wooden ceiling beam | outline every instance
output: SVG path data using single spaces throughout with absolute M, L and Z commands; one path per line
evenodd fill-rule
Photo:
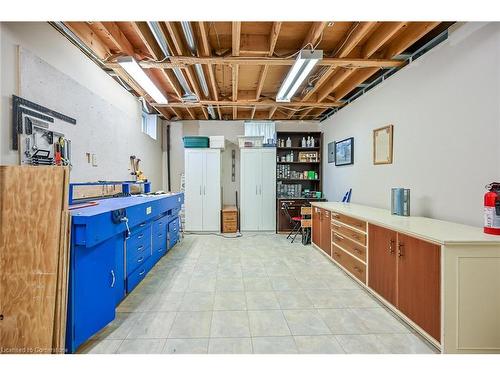
M 349 31 L 346 39 L 342 43 L 337 51 L 335 51 L 334 56 L 341 57 L 347 57 L 366 35 L 374 29 L 378 24 L 377 22 L 359 22 Z
M 377 28 L 373 34 L 364 44 L 362 48 L 362 54 L 363 58 L 369 58 L 398 33 L 402 31 L 402 29 L 406 27 L 408 23 L 406 22 L 385 22 Z
M 251 100 L 239 100 L 237 101 L 223 100 L 218 101 L 204 100 L 197 102 L 172 102 L 165 104 L 152 103 L 156 107 L 186 108 L 214 105 L 212 106 L 230 107 L 234 106 L 239 107 L 248 107 L 252 106 L 265 107 L 287 107 L 296 108 L 301 106 L 306 107 L 330 108 L 342 106 L 345 104 L 341 102 L 292 102 L 286 103 L 276 102 L 273 100 L 263 100 L 259 101 Z
M 204 22 L 198 22 L 198 27 L 200 38 L 200 55 L 203 57 L 211 57 L 211 48 L 208 36 L 208 30 Z M 206 68 L 206 72 L 208 72 L 208 76 L 209 86 L 211 90 L 211 95 L 213 100 L 219 100 L 219 93 L 218 95 L 219 90 L 217 84 L 214 71 L 212 64 L 207 64 Z
M 268 66 L 293 66 L 295 59 L 286 58 L 256 57 L 203 57 L 181 56 L 171 56 L 168 62 L 140 61 L 140 65 L 144 68 L 182 68 L 196 64 L 209 65 L 223 65 L 230 66 L 236 64 L 240 65 L 255 66 L 259 65 Z M 351 58 L 327 58 L 318 61 L 317 66 L 346 67 L 357 67 L 361 68 L 370 67 L 398 67 L 403 64 L 401 61 L 389 59 L 373 59 Z M 110 66 L 114 63 L 107 63 Z
M 282 24 L 282 22 L 274 22 L 269 37 L 269 47 L 268 56 L 271 57 L 273 56 L 276 45 L 278 39 Z M 266 65 L 262 67 L 262 68 L 260 73 L 256 91 L 256 99 L 259 99 L 263 88 L 268 71 L 268 66 Z
M 102 60 L 105 60 L 111 56 L 112 56 L 112 53 L 99 37 L 90 27 L 87 23 L 83 22 L 65 22 L 65 24 L 76 36 Z
M 404 32 L 399 35 L 395 40 L 390 43 L 385 52 L 383 56 L 388 56 L 392 58 L 402 53 L 406 50 L 417 41 L 437 26 L 441 22 L 411 22 L 406 28 Z
M 141 40 L 145 46 L 150 56 L 153 60 L 161 60 L 165 57 L 159 46 L 156 41 L 146 22 L 130 22 L 135 32 Z
M 234 56 L 238 56 L 240 55 L 240 51 L 241 31 L 241 22 L 232 22 L 232 55 Z
M 276 106 L 272 107 L 269 111 L 269 119 L 272 119 L 278 107 Z
M 115 22 L 93 22 L 92 25 L 102 31 L 106 36 L 115 46 L 118 51 L 127 54 L 128 56 L 132 56 L 136 57 L 136 52 L 134 48 L 130 42 L 123 33 Z
M 312 48 L 314 48 L 321 38 L 324 30 L 328 23 L 329 22 L 312 22 L 312 24 L 307 34 L 302 43 L 302 48 L 306 47 L 308 45 Z

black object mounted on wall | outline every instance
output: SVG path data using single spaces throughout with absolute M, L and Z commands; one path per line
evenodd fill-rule
M 350 165 L 354 163 L 354 137 L 349 138 L 335 142 L 335 165 L 338 166 Z

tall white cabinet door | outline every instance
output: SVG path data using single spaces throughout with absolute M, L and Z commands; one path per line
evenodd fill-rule
M 259 190 L 261 183 L 261 156 L 258 150 L 250 149 L 241 149 L 241 175 L 240 179 L 241 189 L 241 207 L 240 211 L 241 217 L 240 222 L 242 231 L 248 231 L 259 230 L 260 224 L 260 212 L 261 208 Z
M 220 150 L 207 150 L 204 155 L 205 158 L 203 172 L 203 231 L 220 231 L 220 221 L 221 199 L 220 183 L 221 177 L 221 157 Z M 201 169 L 198 173 L 202 174 Z
M 195 150 L 186 150 L 185 153 L 185 226 L 187 231 L 199 231 L 203 229 L 203 184 L 203 176 L 202 172 L 204 163 L 204 155 L 202 152 Z
M 259 229 L 265 231 L 274 231 L 276 228 L 276 149 L 264 149 L 261 150 L 261 164 L 260 168 L 261 174 L 261 188 L 259 189 L 261 204 L 261 213 L 260 215 L 261 221 Z

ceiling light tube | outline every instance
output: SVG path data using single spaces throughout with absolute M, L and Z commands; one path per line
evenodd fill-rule
M 150 78 L 148 77 L 144 71 L 133 57 L 127 56 L 129 57 L 119 57 L 117 60 L 118 63 L 138 85 L 152 97 L 156 103 L 161 104 L 167 104 L 168 101 L 164 94 L 160 91 Z
M 298 55 L 296 60 L 287 75 L 281 87 L 280 88 L 276 97 L 276 102 L 289 102 L 297 90 L 314 67 L 323 56 L 323 51 L 319 50 L 301 50 Z

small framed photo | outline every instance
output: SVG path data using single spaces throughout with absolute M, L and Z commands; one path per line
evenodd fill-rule
M 338 166 L 350 165 L 354 163 L 354 138 L 352 137 L 339 141 L 335 141 L 335 165 Z
M 334 163 L 335 161 L 335 146 L 334 148 L 335 142 L 331 142 L 329 143 L 328 144 L 328 163 Z
M 380 164 L 392 164 L 393 160 L 393 125 L 390 125 L 373 130 L 373 164 L 377 165 Z

